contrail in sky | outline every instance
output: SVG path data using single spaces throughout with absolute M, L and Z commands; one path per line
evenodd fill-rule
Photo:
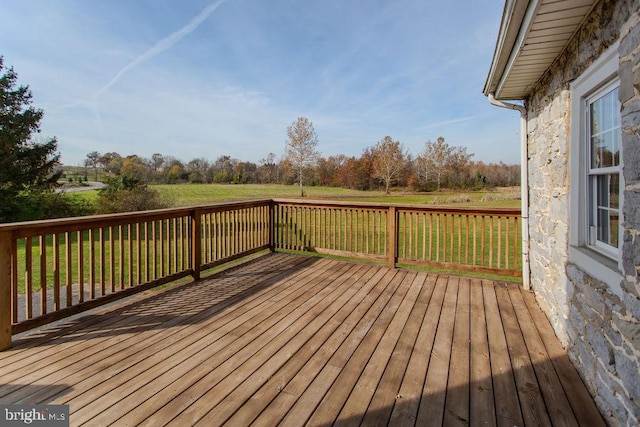
M 223 3 L 228 0 L 218 0 L 205 7 L 202 12 L 192 19 L 189 23 L 179 30 L 157 42 L 156 44 L 137 57 L 121 69 L 108 83 L 98 90 L 94 96 L 94 100 L 113 86 L 124 75 L 144 62 L 169 49 L 184 37 L 193 31 L 219 7 Z

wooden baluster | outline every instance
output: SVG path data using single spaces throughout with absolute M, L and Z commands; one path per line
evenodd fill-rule
M 518 233 L 519 225 L 519 219 L 518 217 L 514 217 L 514 225 L 513 240 L 514 238 L 513 247 L 513 265 L 515 270 L 518 266 L 518 253 L 519 231 Z
M 370 254 L 370 240 L 371 234 L 370 236 L 371 226 L 371 210 L 363 208 L 362 212 L 363 218 L 363 228 L 364 226 L 363 235 L 365 236 L 364 249 L 363 249 L 366 254 Z
M 138 221 L 135 225 L 135 230 L 136 252 L 136 279 L 138 285 L 142 283 L 142 252 L 141 229 L 141 225 Z
M 473 218 L 473 265 L 477 265 L 477 215 L 474 215 Z
M 53 311 L 57 311 L 60 310 L 60 237 L 58 233 L 54 233 L 51 237 L 51 242 L 53 253 Z
M 166 239 L 167 239 L 165 231 L 165 225 L 166 221 L 164 219 L 160 221 L 159 233 L 160 253 L 160 277 L 165 277 L 167 273 L 167 262 Z
M 433 213 L 429 213 L 429 261 L 433 261 Z
M 214 227 L 213 234 L 215 240 L 214 244 L 215 250 L 215 255 L 213 260 L 218 260 L 222 258 L 223 254 L 224 242 L 223 229 L 223 212 L 218 211 L 213 214 L 212 219 L 212 227 Z
M 221 229 L 222 225 L 221 212 L 214 212 L 214 227 L 215 249 L 215 253 L 214 260 L 217 260 L 221 258 L 222 244 Z
M 234 231 L 233 238 L 233 255 L 237 255 L 240 251 L 241 245 L 241 231 L 240 226 L 239 213 L 237 209 L 232 210 L 233 226 Z
M 43 315 L 47 313 L 47 268 L 46 245 L 46 235 L 39 235 L 39 257 L 40 263 L 39 267 L 40 273 L 40 315 Z
M 421 212 L 417 214 L 417 233 L 420 240 L 417 242 L 418 252 L 419 254 L 418 259 L 425 261 L 426 257 L 426 253 L 427 231 L 427 218 L 425 212 Z
M 125 270 L 124 266 L 125 256 L 125 243 L 124 228 L 121 224 L 118 227 L 118 235 L 119 257 L 118 261 L 119 261 L 118 265 L 119 269 L 119 289 L 121 290 L 125 288 Z
M 2 256 L 0 258 L 6 262 L 10 261 L 10 283 L 11 289 L 10 289 L 12 300 L 11 307 L 12 319 L 13 323 L 18 323 L 18 247 L 17 240 L 10 233 L 8 234 L 0 235 L 0 245 L 7 243 L 1 239 L 10 239 L 10 257 Z M 0 276 L 6 278 L 6 271 L 4 271 Z M 0 253 L 7 253 L 2 250 L 0 248 Z M 6 292 L 6 290 L 2 290 L 1 292 Z M 6 268 L 6 264 L 5 266 L 0 268 Z M 12 333 L 10 329 L 8 333 Z M 1 275 L 5 273 L 5 276 Z
M 203 229 L 203 247 L 204 263 L 213 261 L 213 250 L 212 243 L 213 245 L 212 232 L 212 213 L 207 213 L 203 215 L 202 225 Z
M 505 217 L 505 249 L 504 253 L 505 261 L 505 269 L 509 270 L 509 246 L 510 238 L 509 221 L 509 217 Z
M 469 265 L 468 257 L 469 259 L 469 238 L 470 238 L 469 234 L 469 229 L 470 225 L 469 220 L 469 214 L 465 215 L 466 226 L 465 239 L 465 264 Z
M 290 231 L 291 225 L 290 210 L 290 206 L 283 206 L 283 223 L 285 226 L 283 230 L 283 248 L 287 249 L 291 249 L 290 240 Z
M 413 257 L 412 249 L 413 245 L 413 212 L 403 212 L 402 215 L 404 219 L 404 230 L 402 234 L 403 245 L 405 249 L 403 249 L 404 255 L 407 259 L 412 259 Z
M 235 235 L 236 231 L 234 213 L 233 211 L 227 211 L 229 228 L 228 240 L 229 244 L 229 251 L 228 255 L 233 256 L 236 252 L 236 242 Z
M 254 208 L 246 208 L 244 217 L 243 215 L 243 220 L 244 226 L 243 226 L 245 237 L 244 236 L 245 246 L 244 251 L 251 250 L 254 246 L 254 237 L 255 233 L 253 227 L 254 221 Z
M 134 277 L 134 271 L 133 260 L 134 256 L 133 241 L 133 229 L 132 224 L 128 224 L 126 228 L 127 242 L 127 247 L 126 251 L 127 259 L 127 278 L 128 280 L 127 287 L 133 287 L 134 283 L 133 279 Z
M 449 262 L 453 263 L 455 254 L 454 253 L 454 244 L 455 220 L 455 216 L 456 215 L 452 214 L 450 215 L 451 219 L 451 225 L 449 237 L 450 239 L 449 258 Z
M 105 230 L 103 226 L 99 230 L 99 235 L 100 257 L 100 282 L 101 296 L 104 296 L 106 293 L 106 276 L 105 259 L 106 261 L 105 252 L 105 238 L 104 234 Z
M 172 267 L 173 267 L 174 250 L 173 245 L 173 238 L 174 240 L 173 231 L 173 224 L 174 218 L 170 218 L 166 220 L 166 230 L 167 262 L 167 275 L 171 275 L 174 271 Z M 201 235 L 201 239 L 205 237 Z M 207 234 L 203 232 L 202 234 Z
M 33 280 L 32 276 L 33 272 L 32 247 L 32 238 L 28 236 L 25 240 L 25 290 L 26 296 L 25 301 L 26 305 L 25 308 L 26 318 L 29 319 L 33 317 L 33 311 L 32 313 L 33 303 L 33 293 Z
M 70 232 L 65 232 L 65 241 L 66 255 L 65 259 L 66 279 L 66 307 L 70 307 L 72 304 L 73 278 L 73 267 L 72 236 Z
M 223 230 L 224 248 L 222 256 L 223 259 L 230 255 L 232 250 L 231 245 L 231 241 L 232 237 L 231 232 L 230 215 L 229 211 L 225 211 L 221 214 L 223 214 L 223 222 L 224 226 Z
M 239 253 L 243 252 L 248 248 L 247 241 L 247 221 L 248 209 L 242 209 L 238 212 L 238 216 L 239 242 L 240 242 Z
M 94 234 L 95 230 L 93 228 L 89 230 L 89 275 L 89 283 L 91 288 L 90 291 L 90 299 L 92 300 L 96 298 L 95 288 L 96 283 L 95 274 L 95 250 L 94 241 L 95 237 Z
M 386 255 L 388 258 L 390 252 L 388 246 L 390 240 L 389 231 L 389 224 L 390 220 L 389 215 L 389 210 L 387 209 L 385 213 L 381 213 L 381 216 L 385 215 L 384 216 L 383 220 L 381 225 L 384 225 L 385 234 L 385 238 L 383 240 L 382 238 L 383 251 L 382 255 Z M 382 227 L 380 230 L 382 231 Z
M 438 213 L 436 215 L 437 222 L 436 225 L 436 261 L 440 261 L 440 235 L 441 237 L 440 226 L 441 222 L 442 214 Z
M 491 268 L 493 265 L 493 230 L 494 232 L 493 216 L 490 216 L 489 219 L 489 267 Z
M 184 218 L 182 215 L 179 219 L 179 226 L 178 230 L 179 236 L 178 235 L 179 247 L 179 271 L 182 272 L 185 270 L 184 255 Z
M 77 274 L 78 280 L 78 302 L 80 303 L 84 302 L 84 237 L 82 229 L 76 233 L 77 239 L 77 246 L 78 268 Z
M 497 220 L 498 224 L 498 230 L 497 239 L 498 243 L 497 256 L 497 268 L 501 268 L 502 247 L 501 243 L 502 243 L 501 233 L 502 229 L 502 218 L 498 216 Z
M 110 272 L 109 270 L 110 276 L 110 283 L 111 293 L 116 292 L 116 271 L 115 264 L 116 256 L 115 233 L 115 227 L 111 226 L 109 229 L 109 242 L 110 258 L 109 262 Z
M 485 264 L 485 242 L 486 238 L 485 217 L 483 214 L 481 217 L 481 264 L 484 268 Z
M 461 263 L 461 259 L 462 239 L 462 216 L 460 215 L 456 215 L 458 226 L 457 228 L 458 232 L 458 256 L 457 263 L 459 264 Z
M 151 262 L 150 243 L 149 235 L 150 225 L 148 221 L 144 221 L 144 252 L 145 256 L 144 257 L 145 261 L 144 270 L 145 282 L 150 282 L 150 266 Z

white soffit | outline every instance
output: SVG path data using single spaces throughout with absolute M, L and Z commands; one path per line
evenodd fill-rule
M 507 0 L 497 45 L 488 79 L 484 89 L 485 94 L 494 93 L 497 99 L 508 100 L 519 100 L 526 97 L 554 61 L 562 52 L 598 0 L 517 0 L 513 1 Z M 517 30 L 517 36 L 513 37 Z

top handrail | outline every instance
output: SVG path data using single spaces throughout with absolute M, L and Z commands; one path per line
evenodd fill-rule
M 307 206 L 320 205 L 326 207 L 332 207 L 343 208 L 354 207 L 371 208 L 385 210 L 391 207 L 397 208 L 395 209 L 428 211 L 442 213 L 478 214 L 510 216 L 521 216 L 521 208 L 508 208 L 484 207 L 480 208 L 474 207 L 454 207 L 438 205 L 408 204 L 404 203 L 372 202 L 342 201 L 314 200 L 291 199 L 283 198 L 273 198 L 272 202 L 282 204 L 309 205 Z
M 76 231 L 88 228 L 94 228 L 103 225 L 123 225 L 138 222 L 173 218 L 187 216 L 196 211 L 203 213 L 231 210 L 263 205 L 272 203 L 272 199 L 258 199 L 260 200 L 224 202 L 186 207 L 171 208 L 121 213 L 74 217 L 0 224 L 0 232 L 13 232 L 16 237 L 27 237 L 37 235 L 43 232 L 55 233 L 57 230 Z

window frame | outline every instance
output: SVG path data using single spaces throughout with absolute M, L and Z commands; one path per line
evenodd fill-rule
M 618 158 L 618 164 L 613 166 L 593 167 L 593 151 L 591 125 L 591 106 L 614 91 L 619 90 L 620 83 L 617 78 L 600 87 L 584 100 L 582 115 L 584 122 L 584 137 L 581 143 L 584 147 L 586 154 L 586 172 L 585 188 L 586 199 L 585 208 L 588 215 L 585 245 L 613 259 L 617 259 L 620 255 L 621 243 L 623 231 L 619 221 L 617 230 L 609 230 L 609 234 L 617 233 L 617 248 L 599 239 L 596 231 L 599 226 L 598 213 L 604 207 L 598 206 L 598 177 L 616 175 L 618 176 L 618 188 L 619 202 L 616 210 L 620 219 L 622 204 L 622 180 L 621 149 L 619 145 Z M 620 122 L 611 129 L 621 128 Z M 620 138 L 617 144 L 622 144 Z
M 623 230 L 623 194 L 624 184 L 622 171 L 623 157 L 621 152 L 619 164 L 615 169 L 619 176 L 620 184 L 619 204 L 618 249 L 604 244 L 590 244 L 590 211 L 596 207 L 589 205 L 590 199 L 589 192 L 596 190 L 588 188 L 591 183 L 591 167 L 590 158 L 591 142 L 587 139 L 590 135 L 588 115 L 590 103 L 600 95 L 606 94 L 620 85 L 618 74 L 619 65 L 618 42 L 610 47 L 576 79 L 570 85 L 570 139 L 569 162 L 570 181 L 569 202 L 569 260 L 593 277 L 610 285 L 615 294 L 621 291 L 620 284 L 623 280 L 621 251 Z M 598 172 L 607 171 L 603 169 Z

